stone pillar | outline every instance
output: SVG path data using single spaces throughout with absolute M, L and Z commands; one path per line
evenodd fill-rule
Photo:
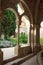
M 0 48 L 0 65 L 3 65 L 3 53 Z M 0 1 L 0 21 L 2 16 L 1 4 L 1 0 Z M 0 38 L 1 36 L 1 20 L 0 22 Z
M 18 55 L 20 58 L 20 49 L 21 49 L 19 41 L 20 29 L 20 19 L 18 22 L 18 46 L 17 44 L 18 48 Z
M 40 43 L 40 28 L 37 24 L 36 29 L 36 45 L 39 45 Z
M 0 49 L 0 65 L 3 65 L 3 53 Z
M 31 24 L 30 29 L 30 39 L 32 51 L 34 51 L 34 31 L 33 24 Z
M 31 48 L 31 28 L 30 26 L 29 34 L 28 38 L 29 36 L 29 44 Z
M 40 41 L 40 26 L 38 25 L 36 25 L 35 29 L 36 27 L 36 39 L 35 42 L 36 40 L 35 46 L 35 50 L 34 48 L 35 53 L 39 52 L 41 50 Z

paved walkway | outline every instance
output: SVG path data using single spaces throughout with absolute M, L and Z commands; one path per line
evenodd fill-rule
M 36 61 L 36 56 L 33 57 L 25 62 L 20 65 L 38 65 Z
M 38 65 L 36 61 L 36 56 L 35 56 L 31 58 L 25 62 L 19 65 Z M 15 61 L 11 62 L 4 65 L 12 65 L 14 62 Z

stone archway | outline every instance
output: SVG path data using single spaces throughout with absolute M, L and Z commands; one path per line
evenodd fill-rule
M 14 48 L 14 47 L 4 48 L 4 49 L 1 49 L 3 51 L 3 60 L 6 60 L 15 56 L 13 56 L 17 54 L 18 55 L 18 44 L 17 44 L 17 47 Z M 6 8 L 5 10 L 9 10 L 12 11 L 15 15 L 16 16 L 16 24 L 17 24 L 17 28 L 19 26 L 19 17 L 18 17 L 18 14 L 16 13 L 16 11 L 11 8 Z M 15 51 L 16 48 L 16 51 Z M 7 52 L 9 52 L 7 53 Z M 18 33 L 17 33 L 18 34 Z M 18 35 L 17 35 L 18 36 Z M 11 54 L 10 53 L 11 53 Z M 10 54 L 10 55 L 9 55 Z
M 30 17 L 31 24 L 33 24 L 33 19 L 32 14 L 29 7 L 28 6 L 24 0 L 21 0 L 21 1 L 26 7 L 29 13 Z
M 26 45 L 26 46 L 30 46 L 30 43 L 29 43 L 30 41 L 29 41 L 29 34 L 30 34 L 30 21 L 29 21 L 29 18 L 27 17 L 27 15 L 24 15 L 21 17 L 21 24 L 20 24 L 20 34 L 19 35 L 20 37 L 22 37 L 21 39 L 21 46 L 23 44 L 24 46 Z M 23 35 L 21 36 L 21 35 Z M 23 36 L 23 37 L 22 37 Z
M 22 3 L 23 6 L 25 10 L 25 16 L 26 14 L 27 15 L 29 19 L 31 24 L 30 25 L 30 47 L 31 45 L 31 27 L 33 27 L 33 19 L 30 9 L 27 4 L 26 4 L 24 0 L 22 0 L 18 2 Z M 21 16 L 20 16 L 17 11 L 14 3 L 13 3 L 9 1 L 8 4 L 6 1 L 2 8 L 3 11 L 8 8 L 8 9 L 11 8 L 13 8 L 10 10 L 14 9 L 12 10 L 16 11 L 19 17 L 19 22 L 22 15 L 24 15 L 23 13 Z M 18 31 L 19 32 L 19 27 L 18 26 Z M 20 33 L 18 33 L 18 38 L 19 36 L 19 34 Z M 18 43 L 19 45 L 19 41 L 18 39 Z
M 17 3 L 16 3 L 16 1 L 14 2 L 13 1 L 11 2 L 10 0 L 9 2 L 7 1 L 5 2 L 5 5 L 3 1 L 3 6 L 2 6 L 2 10 L 6 9 L 6 8 L 11 8 L 14 9 L 17 13 L 19 15 L 16 9 L 16 5 L 17 5 L 17 3 L 22 3 L 23 6 L 25 10 L 25 14 L 27 14 L 28 17 L 29 17 L 29 20 L 30 20 L 30 27 L 33 27 L 33 17 L 32 17 L 32 14 L 30 10 L 30 9 L 24 0 L 17 0 Z M 31 46 L 31 28 L 30 28 L 30 46 Z M 19 20 L 21 18 L 21 16 L 19 16 Z M 7 3 L 8 2 L 8 3 Z M 15 4 L 14 3 L 15 3 Z M 15 4 L 16 4 L 16 5 Z

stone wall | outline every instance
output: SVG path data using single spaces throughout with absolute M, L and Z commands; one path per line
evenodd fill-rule
M 22 57 L 27 55 L 33 52 L 32 51 L 32 50 L 30 46 L 26 46 L 24 47 L 20 47 L 19 52 L 19 57 Z

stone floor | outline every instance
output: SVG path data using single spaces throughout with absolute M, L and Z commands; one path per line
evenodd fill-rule
M 38 65 L 36 61 L 36 56 L 33 57 L 25 62 L 20 65 Z
M 36 56 L 35 56 L 31 58 L 25 62 L 19 65 L 38 65 L 36 61 Z M 11 62 L 4 65 L 12 65 L 14 62 L 15 61 Z

